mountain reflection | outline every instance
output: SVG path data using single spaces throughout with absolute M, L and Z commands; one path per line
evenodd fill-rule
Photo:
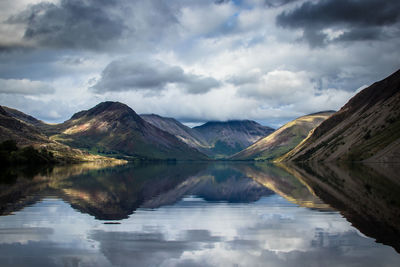
M 145 164 L 137 165 L 111 166 L 95 164 L 86 164 L 56 167 L 50 169 L 28 170 L 12 169 L 2 173 L 0 184 L 0 215 L 6 215 L 33 204 L 44 198 L 53 197 L 60 198 L 77 210 L 95 217 L 100 220 L 125 220 L 139 208 L 154 209 L 169 205 L 173 205 L 188 196 L 194 196 L 208 202 L 249 203 L 257 201 L 264 197 L 278 195 L 298 206 L 326 211 L 337 209 L 348 220 L 363 233 L 374 238 L 379 242 L 390 245 L 399 251 L 400 243 L 400 181 L 396 178 L 399 170 L 399 165 L 362 165 L 344 166 L 316 164 L 312 165 L 275 165 L 256 163 L 243 163 L 216 162 L 212 163 Z
M 7 214 L 37 201 L 46 196 L 55 196 L 62 199 L 81 212 L 90 214 L 101 220 L 118 220 L 125 219 L 139 207 L 154 208 L 175 203 L 187 195 L 195 195 L 210 201 L 243 202 L 251 202 L 256 201 L 262 197 L 273 194 L 273 192 L 227 164 L 191 163 L 169 164 L 158 164 L 130 165 L 111 167 L 99 166 L 87 164 L 59 167 L 28 177 L 23 175 L 14 179 L 12 183 L 1 183 L 1 214 Z
M 375 238 L 378 242 L 391 245 L 400 253 L 400 182 L 399 178 L 400 164 L 359 164 L 347 165 L 327 164 L 317 163 L 319 164 L 295 165 L 294 164 L 283 166 L 286 170 L 309 185 L 322 200 L 341 212 L 341 214 L 365 235 Z
M 208 162 L 204 163 L 147 164 L 116 166 L 89 164 L 55 167 L 50 169 L 30 170 L 8 170 L 13 175 L 11 180 L 3 173 L 0 183 L 0 209 L 1 213 L 0 222 L 0 261 L 12 263 L 8 266 L 73 266 L 77 265 L 106 266 L 131 266 L 133 261 L 137 266 L 232 266 L 240 262 L 243 266 L 264 266 L 266 261 L 272 266 L 298 266 L 299 262 L 305 266 L 397 266 L 400 255 L 391 248 L 375 242 L 366 235 L 375 238 L 378 242 L 390 245 L 399 251 L 400 185 L 397 166 L 363 165 L 347 166 L 325 165 L 272 165 L 261 163 L 227 162 Z

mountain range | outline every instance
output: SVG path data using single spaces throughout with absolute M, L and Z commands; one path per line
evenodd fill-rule
M 32 146 L 38 149 L 44 148 L 53 153 L 58 160 L 66 162 L 112 160 L 108 157 L 132 160 L 191 160 L 200 161 L 212 159 L 237 160 L 298 161 L 351 161 L 396 162 L 400 161 L 400 70 L 383 80 L 375 83 L 357 94 L 337 112 L 329 111 L 315 113 L 300 117 L 284 125 L 276 130 L 249 120 L 211 121 L 191 129 L 173 118 L 168 118 L 153 114 L 138 115 L 131 107 L 118 102 L 103 102 L 88 110 L 84 110 L 74 114 L 69 120 L 59 124 L 48 124 L 33 117 L 11 108 L 0 106 L 0 142 L 12 139 L 20 146 Z
M 155 114 L 139 116 L 133 109 L 123 103 L 107 101 L 103 102 L 88 110 L 84 110 L 76 113 L 68 120 L 59 124 L 48 124 L 22 112 L 8 107 L 1 107 L 0 130 L 0 141 L 11 139 L 16 140 L 17 144 L 22 146 L 31 145 L 38 147 L 47 147 L 54 151 L 62 158 L 62 151 L 70 150 L 69 154 L 76 152 L 86 155 L 99 155 L 99 157 L 111 157 L 132 160 L 207 160 L 211 158 L 228 156 L 246 147 L 258 139 L 271 133 L 273 129 L 248 120 L 244 121 L 210 122 L 193 129 L 186 126 L 172 118 L 166 118 Z
M 189 128 L 173 118 L 167 118 L 152 114 L 143 114 L 142 118 L 155 126 L 176 136 L 183 142 L 207 155 L 212 158 L 224 158 L 229 156 L 244 149 L 258 140 L 272 133 L 275 130 L 267 126 L 263 126 L 254 121 L 248 120 L 234 120 L 222 122 L 220 121 L 212 121 L 193 128 Z

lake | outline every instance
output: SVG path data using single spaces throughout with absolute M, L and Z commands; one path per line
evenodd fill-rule
M 400 245 L 400 182 L 397 176 L 398 166 L 381 166 L 369 165 L 341 166 L 317 165 L 313 166 L 275 165 L 260 163 L 241 163 L 215 162 L 207 163 L 145 164 L 110 167 L 93 164 L 87 164 L 38 169 L 8 169 L 1 172 L 0 184 L 0 266 L 7 266 L 363 266 L 400 266 Z

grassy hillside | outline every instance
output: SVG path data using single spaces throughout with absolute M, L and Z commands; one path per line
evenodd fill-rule
M 13 113 L 9 113 L 5 110 L 11 110 L 11 109 L 0 107 L 0 143 L 11 139 L 16 144 L 19 151 L 14 153 L 15 155 L 10 158 L 11 161 L 24 162 L 29 162 L 29 159 L 22 159 L 26 157 L 27 153 L 32 156 L 36 155 L 37 160 L 41 162 L 39 155 L 34 153 L 32 149 L 36 151 L 46 151 L 52 155 L 52 160 L 58 163 L 70 163 L 92 161 L 112 161 L 122 163 L 124 161 L 119 161 L 112 158 L 108 158 L 96 155 L 93 155 L 83 151 L 79 150 L 49 139 L 33 122 L 37 121 L 40 122 L 32 117 L 21 112 L 13 110 Z M 17 113 L 18 117 L 12 117 Z
M 288 152 L 298 145 L 300 142 L 308 136 L 309 132 L 334 113 L 332 111 L 316 113 L 300 117 L 286 124 L 268 136 L 261 139 L 252 145 L 231 157 L 232 160 L 259 160 L 272 161 Z
M 362 161 L 387 162 L 400 162 L 400 70 L 387 78 L 370 86 L 359 93 L 355 96 L 344 106 L 336 113 L 314 130 L 311 135 L 294 149 L 279 159 L 283 161 Z

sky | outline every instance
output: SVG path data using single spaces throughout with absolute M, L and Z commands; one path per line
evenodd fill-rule
M 139 114 L 152 113 L 175 118 L 190 126 L 213 120 L 251 119 L 268 126 L 277 127 L 299 116 L 324 110 L 337 110 L 359 91 L 374 82 L 383 79 L 400 68 L 400 0 L 176 0 L 24 0 L 0 0 L 0 104 L 17 109 L 47 122 L 62 122 L 81 110 L 88 109 L 103 101 L 119 101 L 128 105 Z

